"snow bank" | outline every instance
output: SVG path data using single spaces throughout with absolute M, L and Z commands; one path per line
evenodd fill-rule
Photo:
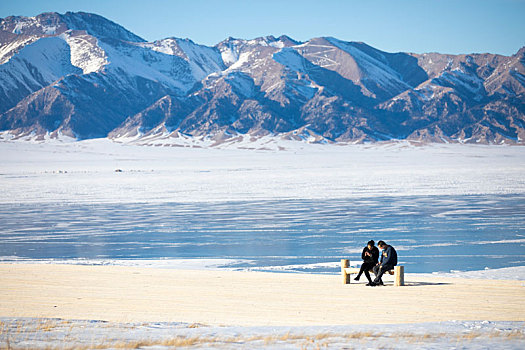
M 517 266 L 515 267 L 510 267 L 495 269 L 485 268 L 485 270 L 477 271 L 452 271 L 448 273 L 441 272 L 432 274 L 433 276 L 442 277 L 465 278 L 485 279 L 504 280 L 525 280 L 525 266 Z

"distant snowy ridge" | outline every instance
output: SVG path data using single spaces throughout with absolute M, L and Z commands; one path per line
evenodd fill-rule
M 0 19 L 0 131 L 8 132 L 14 138 L 46 140 L 61 135 L 78 139 L 105 137 L 145 144 L 156 138 L 166 144 L 176 139 L 211 140 L 210 144 L 251 142 L 267 136 L 312 142 L 355 143 L 400 140 L 415 142 L 494 144 L 524 144 L 525 133 L 525 47 L 512 56 L 489 54 L 444 55 L 438 54 L 386 53 L 360 42 L 348 42 L 330 37 L 314 38 L 302 43 L 286 36 L 267 36 L 249 40 L 229 38 L 212 47 L 196 44 L 192 40 L 172 37 L 148 42 L 115 23 L 95 14 L 68 12 L 64 14 L 46 13 L 33 17 L 12 16 Z

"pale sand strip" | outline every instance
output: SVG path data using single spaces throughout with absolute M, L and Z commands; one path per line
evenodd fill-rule
M 501 281 L 447 278 L 425 278 L 405 276 L 408 286 L 402 287 L 389 286 L 372 288 L 359 284 L 343 285 L 340 276 L 219 271 L 199 271 L 103 266 L 0 264 L 0 317 L 48 317 L 70 319 L 87 319 L 125 322 L 170 321 L 219 325 L 287 325 L 291 326 L 430 322 L 452 320 L 492 320 L 525 321 L 525 288 L 523 281 Z

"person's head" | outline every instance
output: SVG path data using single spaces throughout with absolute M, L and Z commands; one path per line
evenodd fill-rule
M 383 241 L 382 240 L 378 242 L 378 247 L 381 249 L 383 249 L 388 245 Z
M 375 243 L 374 240 L 371 240 L 367 243 L 368 249 L 372 249 L 373 248 Z

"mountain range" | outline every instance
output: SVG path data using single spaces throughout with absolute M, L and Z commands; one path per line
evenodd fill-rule
M 170 38 L 148 42 L 117 24 L 96 14 L 68 12 L 64 14 L 44 13 L 34 17 L 13 16 L 0 19 L 0 130 L 14 138 L 31 136 L 36 139 L 65 136 L 81 139 L 107 137 L 117 140 L 174 140 L 182 138 L 209 139 L 219 143 L 241 137 L 257 138 L 271 136 L 315 142 L 347 142 L 356 143 L 392 140 L 409 140 L 415 142 L 451 142 L 493 144 L 523 144 L 525 137 L 525 46 L 512 56 L 492 54 L 387 53 L 360 42 L 349 42 L 330 37 L 321 37 L 301 42 L 286 36 L 269 36 L 248 40 L 229 38 L 212 47 L 196 44 L 191 39 Z

